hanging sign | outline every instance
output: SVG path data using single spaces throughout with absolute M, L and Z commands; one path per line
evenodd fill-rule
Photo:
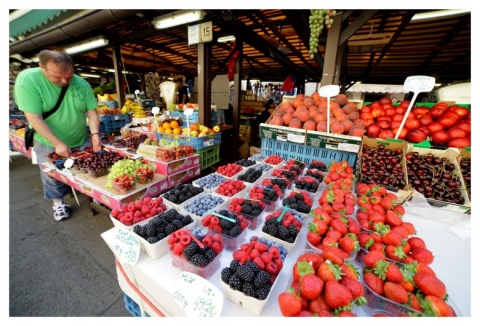
M 210 42 L 213 40 L 213 35 L 212 22 L 210 21 L 208 22 L 207 22 L 191 26 L 188 26 L 188 45 Z
M 177 303 L 186 313 L 187 317 L 220 317 L 223 305 L 223 293 L 211 283 L 205 279 L 193 273 L 182 271 L 178 279 L 177 280 L 175 290 L 173 294 L 174 299 Z

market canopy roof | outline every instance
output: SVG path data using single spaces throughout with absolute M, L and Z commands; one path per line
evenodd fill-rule
M 405 90 L 403 85 L 398 85 L 378 84 L 355 84 L 346 91 L 352 92 L 375 93 L 407 93 L 409 92 Z
M 56 17 L 60 16 L 62 12 L 66 12 L 66 9 L 39 9 L 35 10 L 21 10 L 14 16 L 10 18 L 9 29 L 9 37 L 15 37 L 22 34 L 32 31 L 39 27 L 48 23 Z

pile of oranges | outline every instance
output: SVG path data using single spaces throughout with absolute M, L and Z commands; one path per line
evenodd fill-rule
M 171 120 L 173 121 L 166 121 L 161 124 L 158 128 L 158 132 L 162 133 L 171 134 L 176 134 L 178 135 L 182 133 L 182 129 L 181 128 L 176 120 Z

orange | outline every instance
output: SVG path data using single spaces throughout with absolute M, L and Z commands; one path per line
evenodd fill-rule
M 164 122 L 162 126 L 164 129 L 170 128 L 170 123 L 168 122 Z
M 165 133 L 165 128 L 163 126 L 159 126 L 161 127 L 158 127 L 158 132 L 163 133 Z
M 181 128 L 177 127 L 173 129 L 173 133 L 176 134 L 181 134 L 182 132 Z
M 170 134 L 172 133 L 172 129 L 170 128 L 165 128 L 165 133 Z
M 179 125 L 177 121 L 175 120 L 174 120 L 170 122 L 170 127 L 174 129 L 175 128 L 179 127 Z

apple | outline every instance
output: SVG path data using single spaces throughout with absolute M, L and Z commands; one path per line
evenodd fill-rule
M 198 137 L 199 136 L 199 132 L 197 130 L 193 130 L 192 132 L 191 130 L 191 136 L 194 137 Z
M 214 126 L 213 129 L 214 132 L 219 132 L 220 131 L 220 127 L 218 126 Z

